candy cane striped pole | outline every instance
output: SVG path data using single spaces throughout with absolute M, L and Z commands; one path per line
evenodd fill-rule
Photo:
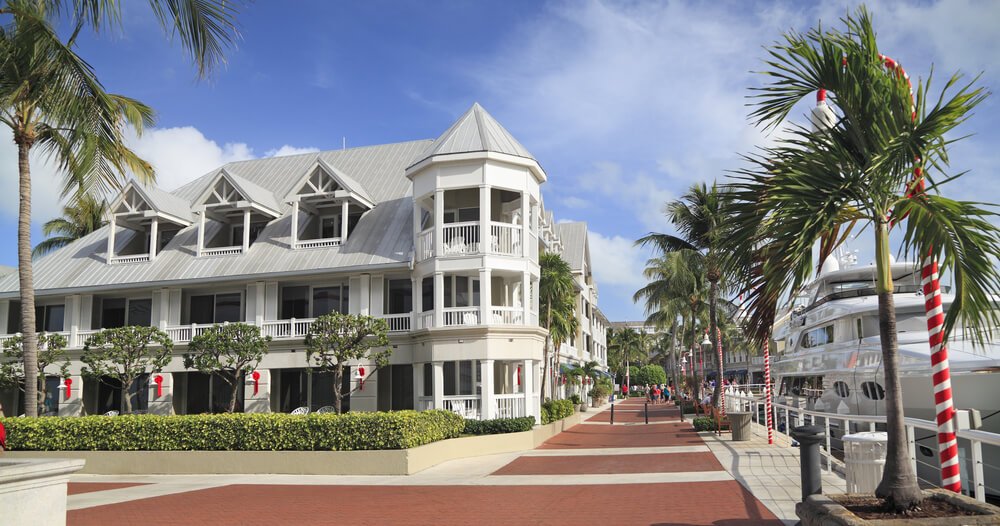
M 772 401 L 772 391 L 770 370 L 769 341 L 765 340 L 763 345 L 764 361 L 764 374 L 765 396 L 766 422 L 768 437 L 768 443 L 772 445 L 774 439 L 773 434 L 774 428 L 773 424 Z
M 716 344 L 719 363 L 718 367 L 719 377 L 717 380 L 719 382 L 720 392 L 720 402 L 719 400 L 721 414 L 726 415 L 725 400 L 725 384 L 723 380 L 724 376 L 723 365 L 723 354 L 721 340 L 721 330 L 717 325 L 717 339 Z

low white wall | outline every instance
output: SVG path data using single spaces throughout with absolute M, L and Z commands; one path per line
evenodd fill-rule
M 5 455 L 0 461 L 0 523 L 6 526 L 66 525 L 67 483 L 70 475 L 83 467 L 85 461 L 77 459 L 55 458 L 15 458 Z

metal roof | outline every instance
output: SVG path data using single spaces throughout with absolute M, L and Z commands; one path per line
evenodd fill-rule
M 16 272 L 17 268 L 4 265 L 0 265 L 0 276 Z
M 411 184 L 403 172 L 427 147 L 430 140 L 417 141 L 230 163 L 222 167 L 255 187 L 252 191 L 284 196 L 319 159 L 352 178 L 365 188 L 378 205 L 363 216 L 348 241 L 339 247 L 290 250 L 290 207 L 281 202 L 283 216 L 269 223 L 245 254 L 196 258 L 197 224 L 182 229 L 151 262 L 108 265 L 106 261 L 108 225 L 37 260 L 34 265 L 35 289 L 43 297 L 47 291 L 116 287 L 167 286 L 170 282 L 191 281 L 215 281 L 291 273 L 336 272 L 383 265 L 408 266 L 413 245 Z M 190 204 L 216 179 L 219 168 L 174 191 L 172 195 Z M 14 296 L 18 286 L 17 273 L 0 276 L 0 296 Z M 121 228 L 116 235 L 116 245 L 123 248 L 136 232 Z M 206 239 L 223 225 L 210 221 Z
M 473 152 L 482 152 L 487 151 L 507 154 L 534 160 L 530 152 L 513 137 L 508 131 L 476 102 L 472 107 L 463 115 L 422 154 L 413 165 L 433 156 Z
M 584 262 L 589 259 L 587 239 L 588 233 L 586 222 L 563 222 L 565 223 L 555 223 L 554 228 L 563 245 L 562 257 L 569 265 L 572 270 L 578 272 L 583 272 L 584 268 Z
M 194 221 L 189 202 L 172 194 L 153 186 L 144 186 L 136 183 L 135 187 L 147 200 L 150 206 L 156 210 L 184 220 L 190 223 Z

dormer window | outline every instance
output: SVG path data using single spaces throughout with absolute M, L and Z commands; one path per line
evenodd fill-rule
M 154 187 L 144 187 L 134 182 L 130 182 L 110 207 L 110 221 L 107 250 L 107 263 L 112 264 L 146 262 L 155 258 L 157 253 L 163 250 L 178 231 L 192 223 L 192 216 L 187 202 L 171 194 L 162 191 Z
M 224 168 L 217 175 L 195 203 L 200 215 L 197 250 L 198 256 L 213 256 L 245 253 L 265 228 L 269 222 L 281 215 L 279 203 L 272 193 L 228 171 Z
M 340 246 L 346 241 L 364 213 L 374 207 L 374 203 L 363 188 L 354 180 L 326 163 L 319 158 L 287 198 L 292 206 L 291 225 L 291 247 L 297 249 Z

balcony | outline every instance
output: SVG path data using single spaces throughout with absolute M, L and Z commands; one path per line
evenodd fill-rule
M 479 255 L 497 255 L 513 257 L 522 257 L 524 253 L 522 245 L 523 228 L 519 225 L 494 221 L 490 223 L 490 234 L 487 242 L 483 243 L 480 234 L 481 222 L 448 223 L 442 227 L 442 256 L 449 257 Z M 415 256 L 418 262 L 434 257 L 434 228 L 429 228 L 417 234 L 415 246 Z M 530 253 L 537 254 L 537 248 Z

